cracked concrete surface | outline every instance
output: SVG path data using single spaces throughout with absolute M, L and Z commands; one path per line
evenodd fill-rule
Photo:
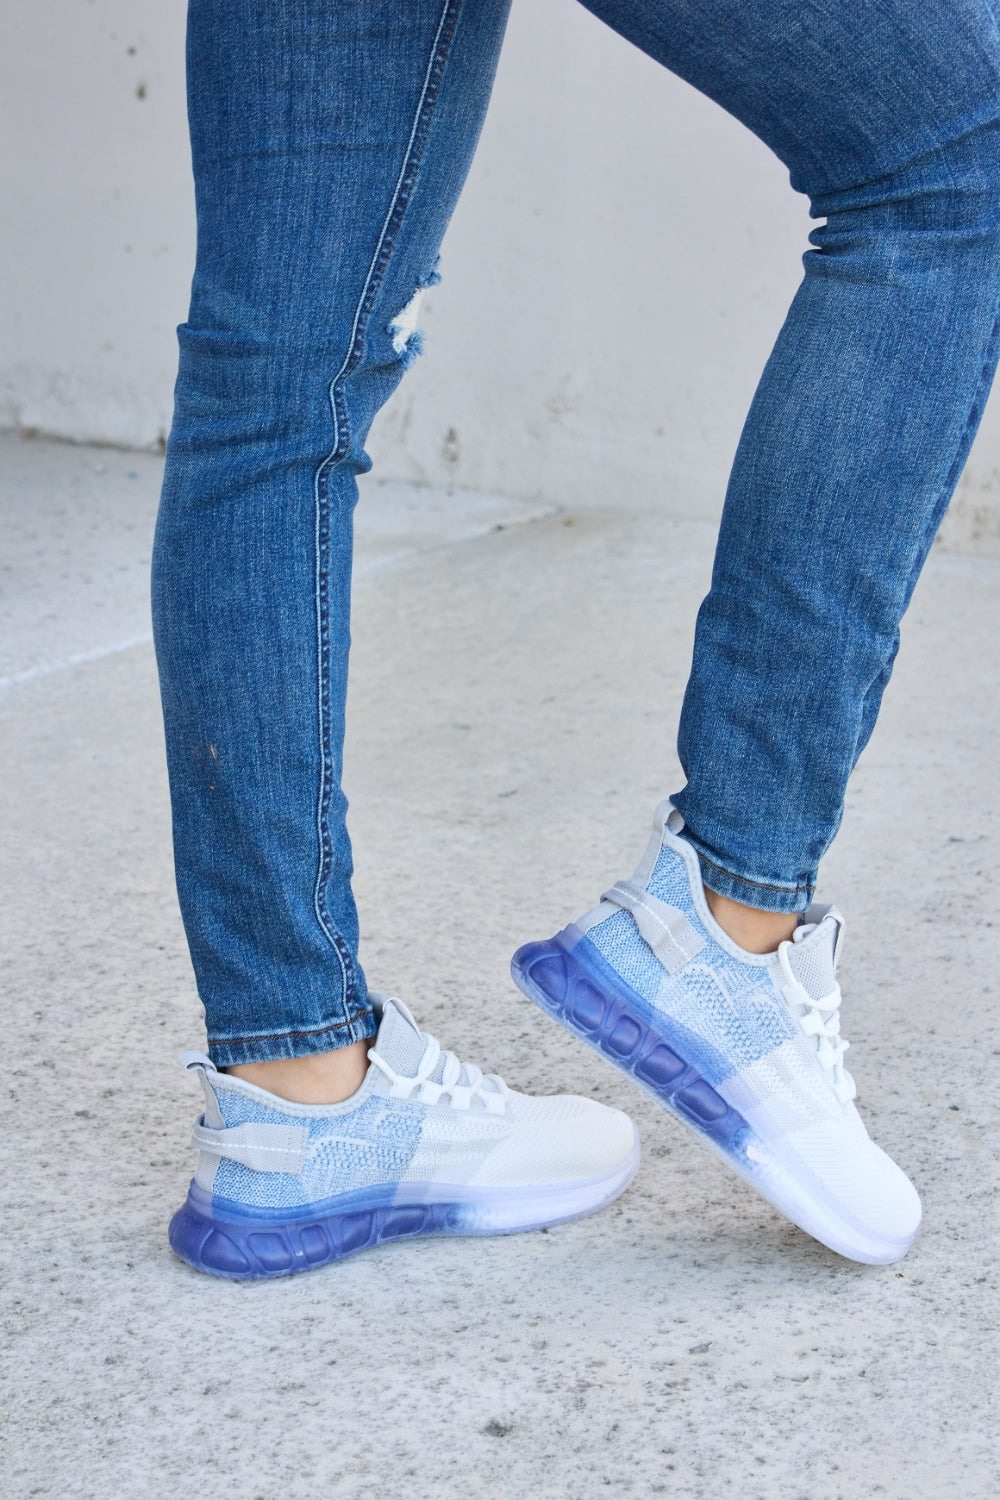
M 645 1159 L 632 1190 L 602 1215 L 550 1231 L 496 1240 L 401 1243 L 292 1280 L 244 1286 L 201 1278 L 170 1256 L 164 1226 L 186 1190 L 196 1096 L 173 1057 L 203 1035 L 171 883 L 166 792 L 151 647 L 141 644 L 30 677 L 0 693 L 4 747 L 3 948 L 9 1019 L 3 1137 L 4 1496 L 167 1497 L 451 1497 L 734 1496 L 740 1500 L 993 1499 L 1000 1490 L 997 1434 L 997 789 L 996 559 L 934 552 L 905 625 L 902 658 L 821 884 L 848 912 L 845 1025 L 862 1106 L 880 1142 L 910 1170 L 925 1199 L 925 1230 L 905 1263 L 882 1271 L 846 1264 L 782 1221 L 628 1084 L 519 997 L 505 971 L 518 942 L 550 933 L 635 864 L 655 800 L 678 784 L 672 734 L 714 538 L 709 528 L 628 507 L 554 514 L 490 498 L 380 490 L 369 481 L 363 496 L 347 773 L 367 968 L 374 984 L 400 992 L 446 1044 L 533 1090 L 590 1092 L 635 1114 Z M 145 573 L 159 462 L 147 456 L 0 439 L 5 532 L 22 540 L 7 556 L 7 677 L 143 637 Z

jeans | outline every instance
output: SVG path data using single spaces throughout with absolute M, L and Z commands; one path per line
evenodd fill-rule
M 358 948 L 341 772 L 349 633 L 352 515 L 369 426 L 416 352 L 403 311 L 434 276 L 438 247 L 468 169 L 490 93 L 509 0 L 247 0 L 191 0 L 188 45 L 190 122 L 198 208 L 198 252 L 188 321 L 179 329 L 180 365 L 154 557 L 154 624 L 166 729 L 179 895 L 215 1061 L 220 1066 L 326 1051 L 375 1034 Z M 711 589 L 701 608 L 678 742 L 687 785 L 675 797 L 711 888 L 760 909 L 795 912 L 809 905 L 818 863 L 838 827 L 847 777 L 872 730 L 897 649 L 899 621 L 964 462 L 992 379 L 1000 334 L 1000 42 L 990 0 L 589 0 L 588 9 L 745 123 L 782 159 L 816 219 L 804 276 L 753 400 L 727 492 Z

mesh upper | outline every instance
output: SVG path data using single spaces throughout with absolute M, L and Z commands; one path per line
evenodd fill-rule
M 674 976 L 668 974 L 641 936 L 631 913 L 622 909 L 588 929 L 587 938 L 627 983 L 658 1010 L 665 1013 L 703 1044 L 692 1058 L 714 1085 L 798 1035 L 798 1027 L 772 980 L 773 966 L 742 963 L 712 941 L 705 929 L 692 898 L 687 867 L 683 857 L 665 841 L 648 882 L 649 893 L 683 912 L 707 945 Z
M 309 1130 L 309 1141 L 301 1177 L 280 1173 L 262 1173 L 222 1157 L 213 1190 L 219 1196 L 255 1205 L 282 1206 L 301 1204 L 368 1187 L 400 1180 L 420 1144 L 423 1111 L 405 1101 L 390 1101 L 378 1096 L 370 1097 L 349 1112 L 329 1116 L 299 1115 L 277 1110 L 213 1079 L 220 1108 L 228 1126 L 253 1121 L 305 1125 Z
M 227 1075 L 208 1075 L 227 1126 L 256 1122 L 305 1125 L 310 1133 L 301 1175 L 260 1172 L 221 1157 L 213 1186 L 214 1195 L 250 1206 L 276 1208 L 297 1206 L 371 1188 L 392 1189 L 403 1181 L 437 1184 L 445 1197 L 449 1186 L 543 1186 L 599 1176 L 620 1166 L 635 1148 L 632 1122 L 623 1114 L 582 1097 L 560 1096 L 536 1098 L 508 1092 L 504 1114 L 492 1114 L 482 1103 L 468 1110 L 453 1108 L 446 1098 L 435 1104 L 386 1096 L 391 1083 L 373 1064 L 361 1103 L 297 1111 L 293 1104 L 269 1103 Z M 403 1006 L 391 1001 L 385 1005 L 376 1048 L 399 1076 L 414 1077 L 428 1044 Z

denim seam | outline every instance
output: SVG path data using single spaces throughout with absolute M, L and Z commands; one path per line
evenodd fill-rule
M 745 876 L 739 875 L 709 859 L 695 846 L 693 846 L 701 862 L 732 880 L 750 887 L 774 892 L 787 895 L 796 895 L 802 893 L 808 893 L 813 889 L 812 882 L 803 883 L 797 882 L 793 885 L 779 885 L 755 880 Z
M 406 209 L 412 195 L 444 69 L 461 7 L 461 0 L 444 0 L 411 130 L 391 200 L 356 307 L 346 357 L 327 387 L 333 426 L 333 446 L 317 470 L 314 485 L 315 504 L 316 610 L 318 665 L 318 721 L 321 762 L 321 773 L 317 813 L 319 856 L 313 904 L 318 923 L 336 953 L 340 963 L 345 996 L 355 962 L 329 917 L 324 894 L 333 859 L 328 819 L 333 786 L 329 732 L 330 689 L 329 598 L 329 474 L 349 449 L 349 429 L 343 391 L 344 382 L 362 358 L 365 331 Z
M 224 1046 L 228 1047 L 245 1045 L 257 1042 L 265 1042 L 321 1035 L 329 1032 L 352 1028 L 357 1020 L 366 1013 L 364 1008 L 359 1008 L 342 1020 L 317 1028 L 292 1030 L 279 1033 L 268 1033 L 229 1038 L 209 1038 L 209 1044 L 220 1047 Z

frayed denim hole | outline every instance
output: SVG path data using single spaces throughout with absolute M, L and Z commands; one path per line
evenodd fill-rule
M 424 333 L 419 327 L 419 315 L 424 293 L 430 287 L 439 283 L 441 278 L 436 268 L 419 282 L 410 299 L 391 321 L 386 330 L 392 341 L 392 347 L 403 369 L 408 369 L 424 350 Z
M 397 350 L 400 365 L 405 370 L 409 369 L 417 358 L 424 350 L 424 334 L 422 330 L 417 329 L 410 336 L 402 348 Z

